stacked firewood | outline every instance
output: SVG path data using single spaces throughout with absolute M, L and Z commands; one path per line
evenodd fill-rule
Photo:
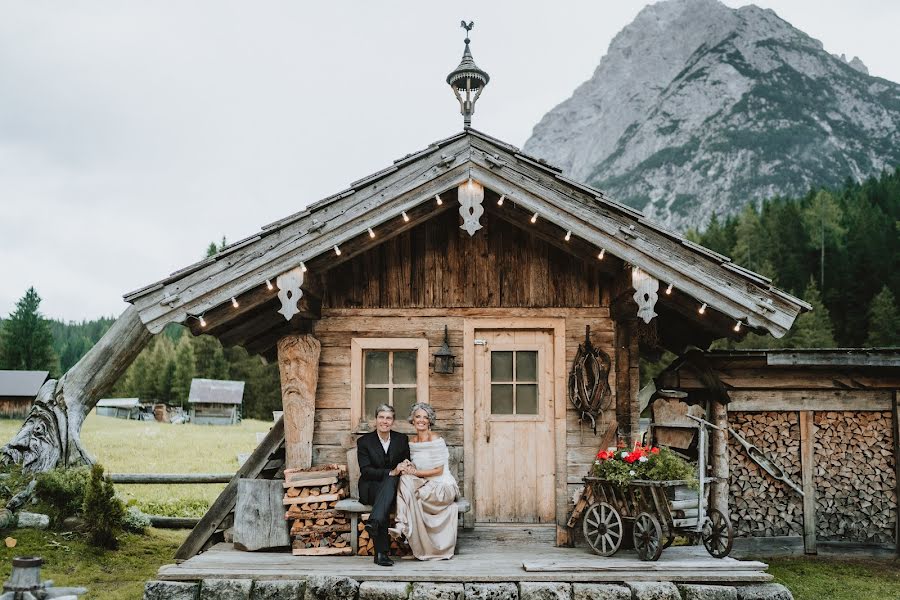
M 337 501 L 348 495 L 347 470 L 345 465 L 327 465 L 303 470 L 285 469 L 285 487 L 284 503 L 287 507 L 285 518 L 289 521 L 293 555 L 339 555 L 352 553 L 349 540 L 350 522 L 345 512 L 334 509 Z
M 370 535 L 369 531 L 365 528 L 365 524 L 368 520 L 370 515 L 364 512 L 360 517 L 358 525 L 358 550 L 357 555 L 364 556 L 373 556 L 375 552 L 374 549 L 374 540 Z M 390 550 L 390 554 L 395 557 L 399 557 L 411 555 L 411 551 L 406 541 L 391 537 Z M 392 524 L 394 520 L 394 514 L 390 517 Z
M 737 537 L 763 537 L 801 535 L 803 530 L 802 498 L 783 482 L 774 479 L 752 460 L 733 436 L 729 436 L 730 499 L 731 519 Z M 801 484 L 800 429 L 798 412 L 729 412 L 729 425 L 740 435 L 763 451 L 797 484 Z
M 814 446 L 816 468 L 815 472 L 817 536 L 823 540 L 850 541 L 868 543 L 892 543 L 896 521 L 895 476 L 891 429 L 891 413 L 887 411 L 856 411 L 850 412 L 824 411 L 815 413 L 816 439 Z

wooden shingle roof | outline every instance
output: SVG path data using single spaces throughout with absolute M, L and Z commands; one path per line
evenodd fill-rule
M 245 382 L 241 381 L 217 380 L 196 378 L 191 381 L 188 402 L 192 404 L 197 403 L 209 403 L 230 404 L 241 405 L 244 390 Z
M 49 374 L 48 371 L 0 370 L 0 397 L 35 397 L 40 388 L 47 379 Z

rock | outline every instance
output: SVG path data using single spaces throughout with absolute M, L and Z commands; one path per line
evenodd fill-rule
M 20 528 L 30 528 L 43 530 L 48 528 L 50 520 L 48 515 L 38 513 L 34 513 L 23 511 L 17 512 L 17 526 Z
M 148 581 L 145 585 L 143 600 L 198 600 L 199 592 L 200 587 L 198 583 L 177 582 L 163 581 Z
M 573 600 L 631 600 L 631 590 L 623 585 L 606 584 L 576 583 L 573 586 Z
M 359 588 L 358 600 L 407 600 L 410 595 L 412 584 L 407 582 L 392 582 L 368 581 L 362 583 Z
M 300 580 L 272 580 L 270 581 L 255 581 L 253 585 L 252 600 L 301 600 L 303 597 L 304 585 L 304 581 Z
M 737 600 L 737 593 L 735 588 L 731 586 L 688 584 L 676 584 L 681 594 L 683 600 Z
M 626 584 L 631 590 L 633 600 L 681 600 L 681 596 L 675 584 L 668 582 L 636 582 Z
M 253 583 L 252 579 L 205 579 L 201 582 L 200 593 L 200 600 L 250 600 Z
M 359 586 L 358 582 L 347 577 L 318 575 L 312 575 L 307 578 L 304 600 L 354 600 L 357 596 Z
M 521 582 L 519 586 L 519 600 L 572 600 L 572 585 L 568 583 L 554 582 Z
M 413 586 L 411 600 L 463 600 L 465 593 L 463 583 L 445 583 L 441 584 L 433 583 L 425 583 L 415 582 Z
M 519 596 L 517 587 L 515 583 L 465 583 L 464 587 L 466 600 L 518 600 Z
M 760 584 L 744 586 L 740 586 L 736 588 L 738 600 L 793 600 L 793 596 L 787 588 L 780 584 L 773 584 Z

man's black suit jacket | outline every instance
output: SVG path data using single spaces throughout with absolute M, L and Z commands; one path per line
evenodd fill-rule
M 375 431 L 362 435 L 357 442 L 357 453 L 360 470 L 359 491 L 361 501 L 366 504 L 372 504 L 375 500 L 381 483 L 400 462 L 410 458 L 410 450 L 407 436 L 394 431 L 390 431 L 391 439 L 387 454 L 385 453 L 377 432 Z

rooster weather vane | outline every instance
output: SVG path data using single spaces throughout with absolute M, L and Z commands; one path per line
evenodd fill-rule
M 475 108 L 475 104 L 484 88 L 488 84 L 490 76 L 476 65 L 472 56 L 469 46 L 470 42 L 469 33 L 474 27 L 474 21 L 467 22 L 461 19 L 460 25 L 466 32 L 464 52 L 459 66 L 448 75 L 446 81 L 450 86 L 460 105 L 460 112 L 463 117 L 465 129 L 470 127 L 472 115 Z

